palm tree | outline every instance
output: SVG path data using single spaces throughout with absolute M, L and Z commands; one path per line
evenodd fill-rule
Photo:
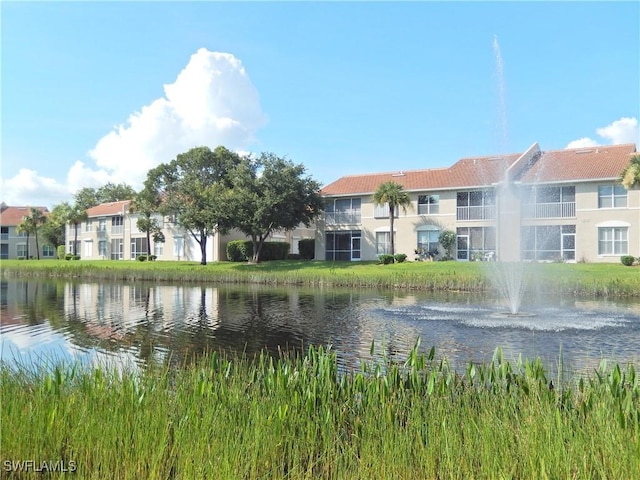
M 628 190 L 636 186 L 640 186 L 640 154 L 634 154 L 631 158 L 629 163 L 621 173 L 620 178 L 622 185 Z
M 38 236 L 38 226 L 45 223 L 47 218 L 41 210 L 35 208 L 31 208 L 30 214 L 26 218 L 31 224 L 33 228 L 33 232 L 35 236 L 37 255 L 37 259 L 40 259 L 39 243 Z
M 393 181 L 389 181 L 384 183 L 380 184 L 373 195 L 373 201 L 375 205 L 389 205 L 390 231 L 390 251 L 391 255 L 395 255 L 394 232 L 394 220 L 398 207 L 402 207 L 404 212 L 411 205 L 411 201 L 407 192 L 404 190 L 402 185 Z
M 130 205 L 129 212 L 139 214 L 137 225 L 138 230 L 146 233 L 147 241 L 147 261 L 151 254 L 151 235 L 155 241 L 162 244 L 165 240 L 164 235 L 158 222 L 152 215 L 158 212 L 161 204 L 160 198 L 156 191 L 146 185 L 142 190 L 135 195 Z
M 30 258 L 29 251 L 29 244 L 30 234 L 35 234 L 37 257 L 38 261 L 40 257 L 38 235 L 38 226 L 44 223 L 46 219 L 46 217 L 40 209 L 35 208 L 31 208 L 29 215 L 24 216 L 22 222 L 18 225 L 17 230 L 20 233 L 26 233 L 27 237 L 27 246 L 26 255 L 27 259 Z
M 77 256 L 77 248 L 78 226 L 84 221 L 88 218 L 86 210 L 81 205 L 75 204 L 68 210 L 67 215 L 67 222 L 74 226 L 74 231 L 73 254 Z

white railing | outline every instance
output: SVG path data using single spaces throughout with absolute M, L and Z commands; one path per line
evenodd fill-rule
M 111 233 L 114 234 L 122 234 L 123 232 L 123 226 L 121 225 L 116 225 L 111 227 Z
M 469 206 L 457 207 L 457 220 L 481 220 L 496 219 L 496 210 L 495 205 L 490 205 L 488 206 Z
M 575 217 L 575 202 L 554 202 L 552 203 L 544 203 L 526 204 L 523 208 L 523 218 L 570 218 Z
M 348 225 L 361 224 L 361 215 L 360 211 L 342 211 L 340 212 L 329 212 L 325 213 L 325 220 L 326 224 L 331 225 L 345 224 Z

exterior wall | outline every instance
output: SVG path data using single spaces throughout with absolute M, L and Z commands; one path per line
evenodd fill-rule
M 0 259 L 16 259 L 26 257 L 26 252 L 27 239 L 26 235 L 21 235 L 17 233 L 17 226 L 2 226 L 7 229 L 7 233 L 0 234 Z M 36 249 L 36 240 L 34 235 L 29 235 L 29 257 L 35 260 L 38 256 L 38 248 L 40 253 L 40 259 L 56 259 L 56 248 L 48 245 L 39 236 L 38 245 Z
M 135 260 L 138 255 L 147 251 L 133 251 L 133 243 L 138 239 L 146 239 L 146 233 L 138 230 L 137 225 L 138 216 L 125 211 L 121 214 L 92 217 L 79 225 L 77 240 L 79 244 L 77 252 L 83 260 L 105 260 L 112 259 Z M 188 261 L 201 261 L 202 257 L 200 245 L 190 233 L 172 222 L 170 217 L 158 217 L 165 237 L 165 242 L 155 247 L 152 236 L 150 253 L 157 256 L 157 260 Z M 207 238 L 206 253 L 207 261 L 226 261 L 226 246 L 229 241 L 246 239 L 245 235 L 235 229 L 225 236 L 216 234 Z M 297 251 L 297 246 L 293 242 L 303 238 L 313 238 L 315 234 L 315 228 L 308 228 L 302 227 L 289 232 L 276 233 L 269 239 L 290 242 L 292 254 Z M 74 226 L 66 225 L 66 253 L 73 253 L 74 231 Z M 112 240 L 122 240 L 122 254 L 118 254 L 112 247 Z M 122 226 L 112 227 L 112 217 L 122 218 Z M 100 241 L 106 241 L 106 249 L 103 255 L 100 250 Z M 100 228 L 102 219 L 104 228 Z
M 591 182 L 557 184 L 551 185 L 555 187 L 575 187 L 575 214 L 534 218 L 524 216 L 523 210 L 532 199 L 522 198 L 524 187 L 512 184 L 510 188 L 502 189 L 497 201 L 495 217 L 484 220 L 457 220 L 457 191 L 477 191 L 481 188 L 433 191 L 409 192 L 412 204 L 406 212 L 401 209 L 394 222 L 395 238 L 395 253 L 406 253 L 408 260 L 414 260 L 419 230 L 436 227 L 441 231 L 470 227 L 496 227 L 496 254 L 498 259 L 506 261 L 517 261 L 521 259 L 523 239 L 522 227 L 559 227 L 562 233 L 558 239 L 563 250 L 566 246 L 573 257 L 564 261 L 619 263 L 621 254 L 616 253 L 603 255 L 598 253 L 599 245 L 598 228 L 604 226 L 628 226 L 628 254 L 640 258 L 640 187 L 627 191 L 627 206 L 617 208 L 598 208 L 598 185 L 615 185 L 614 181 Z M 328 201 L 344 198 L 360 198 L 361 221 L 354 224 L 334 224 L 327 221 L 327 215 L 318 222 L 316 236 L 316 259 L 325 259 L 327 247 L 326 242 L 326 232 L 361 231 L 361 260 L 377 260 L 376 232 L 389 232 L 390 224 L 388 217 L 376 218 L 374 214 L 375 208 L 371 195 L 327 196 Z M 439 194 L 439 214 L 418 215 L 418 196 L 423 194 Z M 565 229 L 570 232 L 575 226 L 575 235 L 566 235 L 575 239 L 575 255 L 570 247 L 570 241 L 565 245 Z
M 622 208 L 598 208 L 598 187 L 602 185 L 612 185 L 613 182 L 603 182 L 576 184 L 576 235 L 579 246 L 576 253 L 578 261 L 585 261 L 591 263 L 619 263 L 621 254 L 602 255 L 598 253 L 599 245 L 598 226 L 628 225 L 628 254 L 640 258 L 640 189 L 636 188 L 627 191 L 627 206 Z

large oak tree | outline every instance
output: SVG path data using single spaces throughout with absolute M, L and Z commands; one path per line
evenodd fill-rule
M 229 229 L 230 210 L 228 201 L 230 185 L 229 174 L 242 161 L 240 156 L 221 146 L 212 151 L 207 146 L 191 148 L 188 152 L 180 154 L 169 163 L 160 165 L 149 171 L 145 186 L 153 190 L 162 200 L 160 211 L 166 214 L 175 215 L 177 224 L 188 231 L 201 247 L 201 265 L 207 265 L 206 250 L 208 237 L 217 233 L 226 233 Z
M 256 159 L 246 159 L 234 170 L 231 206 L 233 212 L 232 225 L 252 240 L 253 248 L 253 256 L 250 262 L 257 263 L 264 242 L 273 232 L 293 229 L 302 224 L 309 227 L 323 209 L 323 202 L 319 192 L 320 184 L 305 174 L 305 167 L 270 153 L 263 153 Z

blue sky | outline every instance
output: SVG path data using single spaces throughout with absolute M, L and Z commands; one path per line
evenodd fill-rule
M 224 146 L 242 152 L 273 152 L 307 166 L 307 173 L 324 185 L 349 174 L 443 167 L 467 156 L 520 152 L 537 141 L 543 150 L 611 143 L 640 143 L 638 128 L 640 104 L 640 4 L 636 2 L 84 2 L 1 2 L 1 53 L 1 199 L 11 205 L 52 205 L 71 198 L 79 188 L 123 181 L 139 188 L 148 169 L 198 145 Z

